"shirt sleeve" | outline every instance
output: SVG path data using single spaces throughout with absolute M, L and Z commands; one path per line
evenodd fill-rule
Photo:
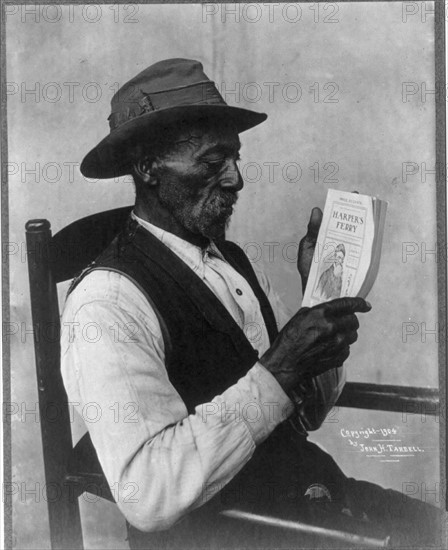
M 273 376 L 257 362 L 244 377 L 210 402 L 199 405 L 193 414 L 188 415 L 185 405 L 170 381 L 164 363 L 163 341 L 154 311 L 135 287 L 118 274 L 106 275 L 119 281 L 121 301 L 113 298 L 115 291 L 110 289 L 90 298 L 84 294 L 79 307 L 79 295 L 88 288 L 75 290 L 64 312 L 61 343 L 63 376 L 69 398 L 85 420 L 108 483 L 114 488 L 118 506 L 131 524 L 143 531 L 154 531 L 168 528 L 188 512 L 204 503 L 214 495 L 206 489 L 211 485 L 221 487 L 228 483 L 250 459 L 256 446 L 266 438 L 276 426 L 291 414 L 293 405 Z M 123 292 L 133 286 L 134 300 Z

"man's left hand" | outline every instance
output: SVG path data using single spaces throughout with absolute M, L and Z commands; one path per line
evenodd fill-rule
M 299 244 L 297 265 L 302 281 L 302 290 L 304 294 L 310 270 L 318 234 L 322 219 L 323 214 L 320 208 L 314 207 L 311 213 L 310 220 L 308 225 L 307 234 L 302 239 Z

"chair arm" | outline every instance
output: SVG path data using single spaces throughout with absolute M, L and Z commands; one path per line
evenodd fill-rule
M 418 414 L 432 415 L 436 416 L 440 413 L 439 406 L 439 393 L 437 389 L 416 387 L 363 383 L 347 382 L 336 404 L 337 406 L 354 408 Z
M 219 513 L 222 515 L 234 519 L 254 523 L 262 526 L 274 528 L 284 529 L 297 532 L 299 534 L 317 536 L 352 545 L 357 548 L 361 547 L 382 548 L 389 546 L 390 536 L 378 538 L 378 537 L 367 536 L 341 529 L 336 529 L 294 520 L 283 519 L 268 515 L 249 512 L 237 509 L 228 509 Z M 338 522 L 342 522 L 339 516 L 334 515 Z M 327 519 L 329 514 L 327 513 Z

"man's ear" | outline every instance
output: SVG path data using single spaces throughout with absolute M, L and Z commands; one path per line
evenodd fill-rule
M 144 157 L 134 163 L 134 170 L 135 172 L 143 182 L 147 183 L 154 186 L 158 184 L 158 176 L 157 178 L 158 167 L 157 162 L 147 157 Z

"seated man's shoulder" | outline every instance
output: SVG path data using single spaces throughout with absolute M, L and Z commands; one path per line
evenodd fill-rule
M 81 331 L 85 331 L 87 326 L 95 325 L 101 333 L 114 334 L 114 338 L 118 335 L 127 346 L 134 342 L 138 345 L 143 341 L 157 348 L 159 353 L 163 354 L 163 346 L 162 333 L 157 315 L 141 290 L 125 275 L 119 272 L 105 269 L 95 269 L 86 274 L 77 283 L 68 295 L 65 302 L 61 318 L 62 330 L 61 334 L 62 350 L 64 354 L 73 342 L 71 334 L 72 326 L 81 327 Z
M 127 277 L 122 274 L 115 271 L 103 269 L 95 269 L 88 273 L 78 281 L 74 288 L 69 291 L 64 308 L 64 314 L 70 311 L 72 315 L 88 304 L 105 302 L 114 307 L 122 308 L 128 310 L 134 305 L 140 310 L 140 305 L 146 301 L 138 287 Z

